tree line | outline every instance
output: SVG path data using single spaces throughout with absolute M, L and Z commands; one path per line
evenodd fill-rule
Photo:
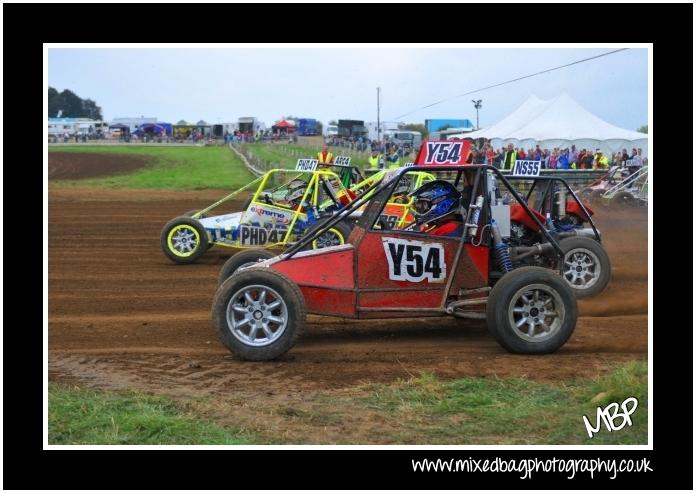
M 48 87 L 48 113 L 49 117 L 56 117 L 60 114 L 61 117 L 81 118 L 89 118 L 95 120 L 102 120 L 102 109 L 92 99 L 82 99 L 73 92 L 68 89 L 58 92 L 54 87 Z

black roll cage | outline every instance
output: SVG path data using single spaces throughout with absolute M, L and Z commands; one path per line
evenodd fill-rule
M 524 199 L 512 186 L 506 177 L 496 167 L 489 165 L 451 165 L 429 166 L 418 165 L 397 169 L 398 173 L 391 176 L 389 181 L 385 182 L 384 178 L 371 186 L 347 206 L 339 211 L 312 233 L 305 236 L 285 251 L 285 258 L 290 258 L 332 227 L 384 191 L 390 189 L 390 195 L 405 173 L 417 171 L 428 172 L 453 172 L 458 173 L 455 182 L 455 187 L 459 182 L 463 172 L 473 170 L 477 171 L 473 187 L 477 189 L 483 172 L 490 171 L 499 179 L 522 207 L 530 218 L 538 225 L 543 236 L 552 246 L 562 260 L 564 253 L 557 241 L 546 229 L 536 216 L 532 212 Z M 370 224 L 374 224 L 383 207 L 376 211 L 368 208 L 363 219 Z M 467 215 L 467 223 L 470 218 L 472 207 L 475 203 L 476 197 L 473 193 Z M 484 207 L 490 208 L 488 193 L 484 195 Z

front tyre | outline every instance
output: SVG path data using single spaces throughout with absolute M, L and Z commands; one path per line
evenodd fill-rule
M 178 264 L 190 264 L 196 262 L 207 250 L 209 246 L 208 234 L 203 227 L 197 220 L 182 216 L 171 220 L 164 227 L 161 232 L 161 246 L 164 253 L 169 259 Z
M 487 306 L 487 323 L 490 332 L 505 349 L 513 353 L 532 354 L 544 354 L 556 352 L 571 336 L 577 321 L 577 305 L 574 292 L 561 278 L 550 270 L 535 266 L 518 268 L 504 275 L 495 285 L 489 295 Z
M 303 331 L 306 317 L 304 297 L 297 285 L 281 273 L 268 269 L 250 267 L 228 278 L 218 289 L 213 300 L 212 315 L 217 334 L 221 342 L 234 354 L 239 358 L 252 361 L 259 361 L 275 359 L 291 349 Z
M 225 263 L 221 269 L 218 281 L 219 286 L 239 269 L 243 267 L 248 267 L 258 262 L 274 257 L 276 255 L 268 250 L 258 249 L 253 249 L 240 252 L 230 257 Z

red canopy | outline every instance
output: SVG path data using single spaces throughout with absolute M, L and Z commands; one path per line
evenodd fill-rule
M 274 127 L 285 128 L 293 128 L 296 126 L 286 120 L 281 120 L 274 125 Z

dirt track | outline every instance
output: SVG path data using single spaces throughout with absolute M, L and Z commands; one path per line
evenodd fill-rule
M 347 321 L 326 317 L 310 317 L 306 334 L 286 357 L 274 362 L 252 363 L 236 361 L 216 339 L 209 314 L 218 272 L 229 252 L 214 247 L 197 265 L 177 266 L 168 261 L 159 248 L 159 234 L 163 223 L 182 212 L 208 204 L 220 194 L 209 192 L 149 193 L 50 188 L 49 195 L 49 373 L 51 380 L 76 381 L 106 388 L 139 388 L 178 395 L 219 394 L 231 397 L 292 401 L 307 392 L 346 388 L 361 383 L 390 381 L 430 370 L 442 378 L 470 375 L 526 376 L 530 378 L 555 381 L 580 376 L 595 376 L 619 362 L 647 358 L 647 213 L 643 210 L 624 213 L 609 220 L 605 211 L 598 211 L 597 219 L 613 264 L 613 278 L 606 293 L 580 304 L 581 317 L 573 337 L 559 353 L 539 358 L 507 354 L 488 334 L 484 326 L 449 319 L 397 320 L 386 322 Z
M 143 156 L 137 156 L 81 153 L 59 152 L 50 152 L 48 162 L 48 179 L 74 179 L 91 178 L 128 173 L 149 165 L 153 160 Z

